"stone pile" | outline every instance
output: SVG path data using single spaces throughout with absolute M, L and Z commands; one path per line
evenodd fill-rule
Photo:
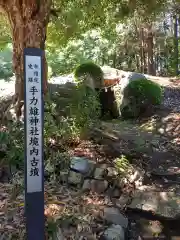
M 102 239 L 109 240 L 117 239 L 118 240 L 125 240 L 127 235 L 137 234 L 137 229 L 132 231 L 132 227 L 137 228 L 124 214 L 122 210 L 127 209 L 138 211 L 150 212 L 166 219 L 175 220 L 180 214 L 180 209 L 179 200 L 180 192 L 159 192 L 149 188 L 142 186 L 136 185 L 139 181 L 143 181 L 143 177 L 140 170 L 131 175 L 126 174 L 126 178 L 118 172 L 117 168 L 112 165 L 97 163 L 85 157 L 76 157 L 76 156 L 71 159 L 69 171 L 60 173 L 61 180 L 83 191 L 89 191 L 109 196 L 113 204 L 107 205 L 99 214 L 108 227 L 105 230 L 102 235 Z M 126 184 L 127 177 L 129 182 L 134 182 L 137 188 L 130 192 L 125 192 L 124 187 Z M 152 233 L 153 234 L 157 233 L 155 228 Z M 135 239 L 139 239 L 138 236 L 132 238 Z
M 122 183 L 123 182 L 119 181 L 119 185 L 117 184 L 113 188 L 112 186 L 118 178 L 118 172 L 115 167 L 109 166 L 106 164 L 98 164 L 95 162 L 84 157 L 73 157 L 71 160 L 70 168 L 68 172 L 64 173 L 60 173 L 63 181 L 66 174 L 66 180 L 70 184 L 78 188 L 82 188 L 83 191 L 90 191 L 95 192 L 101 194 L 109 195 L 116 199 L 120 199 Z M 109 227 L 107 227 L 102 236 L 102 239 L 109 240 L 117 239 L 118 240 L 124 240 L 126 233 L 128 225 L 128 221 L 127 217 L 120 212 L 118 208 L 114 207 L 105 207 L 102 213 L 100 213 L 101 218 L 107 223 Z
M 109 193 L 110 191 L 109 190 L 111 187 L 113 180 L 115 180 L 118 174 L 118 173 L 115 167 L 111 167 L 106 164 L 97 164 L 93 161 L 83 157 L 73 157 L 71 161 L 70 169 L 68 173 L 67 179 L 68 183 L 74 185 L 78 187 L 82 187 L 82 189 L 86 191 L 87 190 L 96 192 L 100 194 L 105 193 Z M 122 187 L 117 185 L 114 189 L 112 195 L 114 195 L 118 197 L 120 196 L 120 188 Z

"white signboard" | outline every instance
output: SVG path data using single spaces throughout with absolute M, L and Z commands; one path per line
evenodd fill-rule
M 43 123 L 42 120 L 42 101 L 41 68 L 41 56 L 29 56 L 25 55 L 25 63 L 26 73 L 25 77 L 26 85 L 26 113 L 25 111 L 26 117 L 26 150 L 27 172 L 27 193 L 40 192 L 42 191 L 42 135 L 43 128 L 42 130 Z

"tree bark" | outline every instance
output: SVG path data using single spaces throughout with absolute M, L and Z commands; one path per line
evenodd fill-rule
M 145 28 L 141 27 L 140 32 L 140 51 L 141 65 L 141 72 L 144 73 L 145 73 L 146 64 L 145 47 L 144 33 L 144 29 Z
M 178 67 L 179 62 L 178 59 L 179 55 L 178 46 L 178 21 L 176 13 L 173 17 L 174 31 L 174 61 L 175 75 L 178 75 L 179 74 Z
M 139 72 L 140 70 L 140 56 L 136 54 L 135 56 L 136 64 L 136 71 Z
M 153 75 L 155 75 L 155 71 L 154 56 L 154 41 L 153 43 L 154 38 L 152 30 L 152 24 L 149 24 L 147 27 L 147 55 L 148 67 L 147 71 L 148 69 L 148 74 Z
M 116 68 L 116 52 L 114 52 L 113 57 L 113 68 Z
M 13 50 L 13 67 L 16 79 L 15 86 L 15 95 L 13 103 L 15 106 L 15 112 L 18 119 L 22 114 L 22 107 L 24 103 L 24 91 L 23 60 L 23 52 L 24 48 L 31 47 L 40 48 L 44 50 L 45 49 L 46 31 L 49 20 L 50 8 L 51 4 L 51 0 L 5 0 L 3 7 L 8 17 L 12 32 Z M 43 77 L 44 85 L 44 93 L 46 92 L 47 86 L 47 63 L 44 55 L 43 63 L 44 61 L 43 67 L 44 73 Z

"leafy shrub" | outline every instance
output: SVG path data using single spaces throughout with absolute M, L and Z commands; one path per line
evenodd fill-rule
M 69 147 L 73 144 L 78 144 L 81 135 L 92 125 L 95 120 L 97 125 L 98 111 L 98 101 L 96 101 L 96 97 L 93 91 L 80 84 L 78 85 L 74 95 L 72 96 L 74 101 L 69 107 L 70 108 L 70 112 L 69 116 L 65 117 L 59 115 L 57 111 L 57 107 L 60 103 L 57 101 L 52 101 L 48 95 L 45 100 L 44 141 L 45 167 L 46 176 L 51 179 L 55 179 L 60 176 L 60 171 L 68 169 L 70 158 L 68 151 Z M 15 170 L 18 169 L 22 170 L 24 165 L 24 125 L 20 122 L 6 123 L 6 126 L 2 127 L 1 125 L 0 138 L 0 166 L 5 164 L 11 166 L 15 166 Z
M 60 173 L 60 171 L 67 169 L 69 165 L 70 157 L 68 153 L 68 148 L 73 144 L 78 144 L 81 136 L 86 133 L 86 132 L 95 121 L 97 125 L 97 119 L 99 115 L 99 103 L 94 92 L 86 87 L 82 84 L 79 84 L 75 90 L 72 95 L 72 99 L 69 106 L 69 115 L 65 117 L 58 114 L 56 106 L 61 104 L 56 98 L 56 102 L 52 102 L 49 97 L 46 100 L 45 126 L 44 132 L 45 136 L 46 156 L 46 170 L 51 176 L 54 180 Z
M 0 136 L 0 153 L 1 151 L 0 158 L 0 163 L 5 162 L 5 164 L 15 165 L 19 167 L 22 167 L 23 165 L 24 156 L 23 151 L 24 147 L 23 142 L 23 125 L 20 123 L 13 123 L 15 124 L 10 123 L 5 127 L 1 127 Z
M 126 156 L 122 155 L 120 157 L 115 159 L 114 161 L 114 165 L 117 170 L 120 174 L 127 173 L 128 169 L 129 171 L 130 165 L 130 164 Z
M 137 117 L 148 109 L 152 106 L 156 106 L 161 104 L 163 95 L 163 91 L 161 87 L 156 83 L 150 80 L 138 79 L 140 80 L 131 81 L 128 85 L 124 90 L 124 99 L 127 99 L 127 104 L 121 109 L 121 113 L 123 117 Z
M 78 84 L 77 87 L 75 94 L 74 94 L 72 103 L 70 107 L 71 114 L 74 119 L 76 123 L 76 125 L 81 131 L 85 131 L 85 129 L 88 129 L 95 121 L 97 125 L 97 122 L 100 116 L 100 103 L 98 99 L 98 94 L 90 88 L 85 86 L 84 84 Z
M 12 51 L 9 47 L 4 50 L 5 51 L 0 52 L 0 79 L 8 79 L 8 78 L 13 76 L 12 65 Z
M 101 87 L 103 83 L 103 72 L 100 67 L 92 62 L 87 62 L 82 64 L 81 64 L 76 68 L 74 72 L 74 76 L 78 82 L 83 80 L 87 80 L 88 74 L 94 81 L 95 88 L 96 87 Z

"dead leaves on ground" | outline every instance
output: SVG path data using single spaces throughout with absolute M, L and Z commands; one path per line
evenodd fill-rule
M 71 239 L 75 240 L 84 239 L 98 239 L 98 234 L 102 231 L 103 227 L 103 223 L 97 221 L 100 213 L 102 211 L 105 204 L 109 204 L 108 199 L 105 199 L 105 197 L 94 194 L 82 195 L 77 192 L 78 191 L 68 189 L 64 186 L 57 186 L 54 184 L 45 186 L 45 206 L 46 228 L 46 235 L 47 239 L 61 239 L 54 235 L 54 233 L 59 236 L 64 235 L 64 239 Z M 24 208 L 24 197 L 22 189 L 15 192 L 14 188 L 12 184 L 0 184 L 0 240 L 14 240 L 12 239 L 25 240 L 25 231 Z M 15 188 L 17 191 L 17 186 Z

